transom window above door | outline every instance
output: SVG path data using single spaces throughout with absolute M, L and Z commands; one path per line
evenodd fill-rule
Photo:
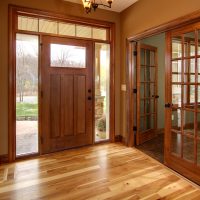
M 60 21 L 57 21 L 48 19 L 44 19 L 35 17 L 25 16 L 19 15 L 17 20 L 18 24 L 17 26 L 18 30 L 34 32 L 51 34 L 59 36 L 67 36 L 80 38 L 84 38 L 97 40 L 108 41 L 110 36 L 109 35 L 109 30 L 108 28 L 96 27 L 88 25 L 79 24 Z

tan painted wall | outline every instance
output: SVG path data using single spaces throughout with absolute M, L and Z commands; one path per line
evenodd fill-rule
M 138 33 L 142 32 L 148 29 L 159 25 L 188 14 L 200 9 L 200 0 L 139 0 L 137 3 L 131 6 L 127 9 L 121 13 L 121 58 L 122 56 L 121 63 L 121 84 L 124 84 L 126 81 L 125 73 L 126 75 L 125 65 L 126 61 L 125 50 L 125 44 L 126 38 L 133 36 Z M 125 104 L 126 94 L 123 92 L 121 92 L 121 124 L 122 122 L 121 131 L 122 135 L 126 138 L 126 113 Z
M 0 154 L 6 154 L 8 149 L 7 147 L 8 145 L 7 138 L 8 140 L 8 4 L 10 4 L 33 8 L 50 11 L 81 17 L 86 17 L 101 20 L 108 21 L 116 23 L 116 65 L 115 74 L 116 84 L 115 92 L 116 108 L 116 134 L 120 134 L 120 88 L 120 55 L 120 15 L 117 13 L 98 9 L 98 11 L 92 14 L 86 15 L 81 5 L 64 2 L 61 0 L 1 0 L 0 3 L 0 45 L 1 43 L 0 52 Z

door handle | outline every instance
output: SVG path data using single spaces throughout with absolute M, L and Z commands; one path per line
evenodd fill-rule
M 165 108 L 171 108 L 169 107 L 173 106 L 173 104 L 167 103 L 166 105 L 165 103 Z
M 90 89 L 88 89 L 88 92 L 91 93 L 93 91 Z
M 88 100 L 92 100 L 92 97 L 88 97 Z
M 159 96 L 157 95 L 152 95 L 152 97 L 159 98 Z

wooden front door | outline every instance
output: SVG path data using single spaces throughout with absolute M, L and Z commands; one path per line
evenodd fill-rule
M 175 170 L 200 184 L 200 23 L 199 23 L 184 27 L 174 30 L 167 33 L 167 50 L 166 81 L 166 109 L 165 148 L 165 162 L 167 165 Z
M 41 149 L 42 153 L 47 153 L 85 145 L 92 144 L 93 140 L 93 127 L 92 123 L 93 115 L 93 102 L 92 79 L 92 65 L 93 61 L 92 57 L 92 42 L 86 41 L 47 36 L 42 37 L 41 82 L 41 120 L 42 147 Z
M 157 48 L 152 46 L 142 44 L 138 43 L 137 48 L 137 84 L 137 119 L 136 140 L 136 144 L 139 145 L 151 139 L 156 135 L 157 123 L 157 97 L 158 99 L 157 90 Z

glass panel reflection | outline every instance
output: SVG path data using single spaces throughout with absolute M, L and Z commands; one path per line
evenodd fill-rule
M 189 134 L 194 135 L 194 117 L 195 113 L 190 111 L 183 111 L 183 129 L 184 133 L 185 133 Z
M 86 68 L 86 47 L 77 46 L 65 45 L 55 44 L 51 44 L 50 48 L 51 52 L 51 67 L 60 67 L 77 68 Z
M 182 66 L 182 61 L 180 60 L 176 61 L 172 61 L 172 82 L 181 82 L 181 78 Z
M 173 84 L 172 87 L 172 104 L 175 105 L 179 106 L 180 108 L 181 104 L 181 85 Z
M 185 48 L 184 51 L 185 57 L 194 56 L 195 54 L 195 32 L 190 32 L 185 34 L 184 35 L 184 45 L 185 43 L 184 48 Z
M 181 36 L 176 36 L 178 37 L 173 37 L 172 40 L 172 59 L 179 58 L 183 57 L 182 56 L 182 47 L 181 40 Z
M 190 137 L 183 136 L 183 158 L 190 161 L 194 162 L 194 139 L 192 138 L 188 138 Z
M 172 122 L 171 120 L 172 125 L 172 129 L 179 131 L 181 130 L 181 110 L 179 109 L 173 109 L 172 112 Z
M 171 132 L 171 152 L 174 153 L 179 156 L 181 155 L 181 135 L 174 132 Z

